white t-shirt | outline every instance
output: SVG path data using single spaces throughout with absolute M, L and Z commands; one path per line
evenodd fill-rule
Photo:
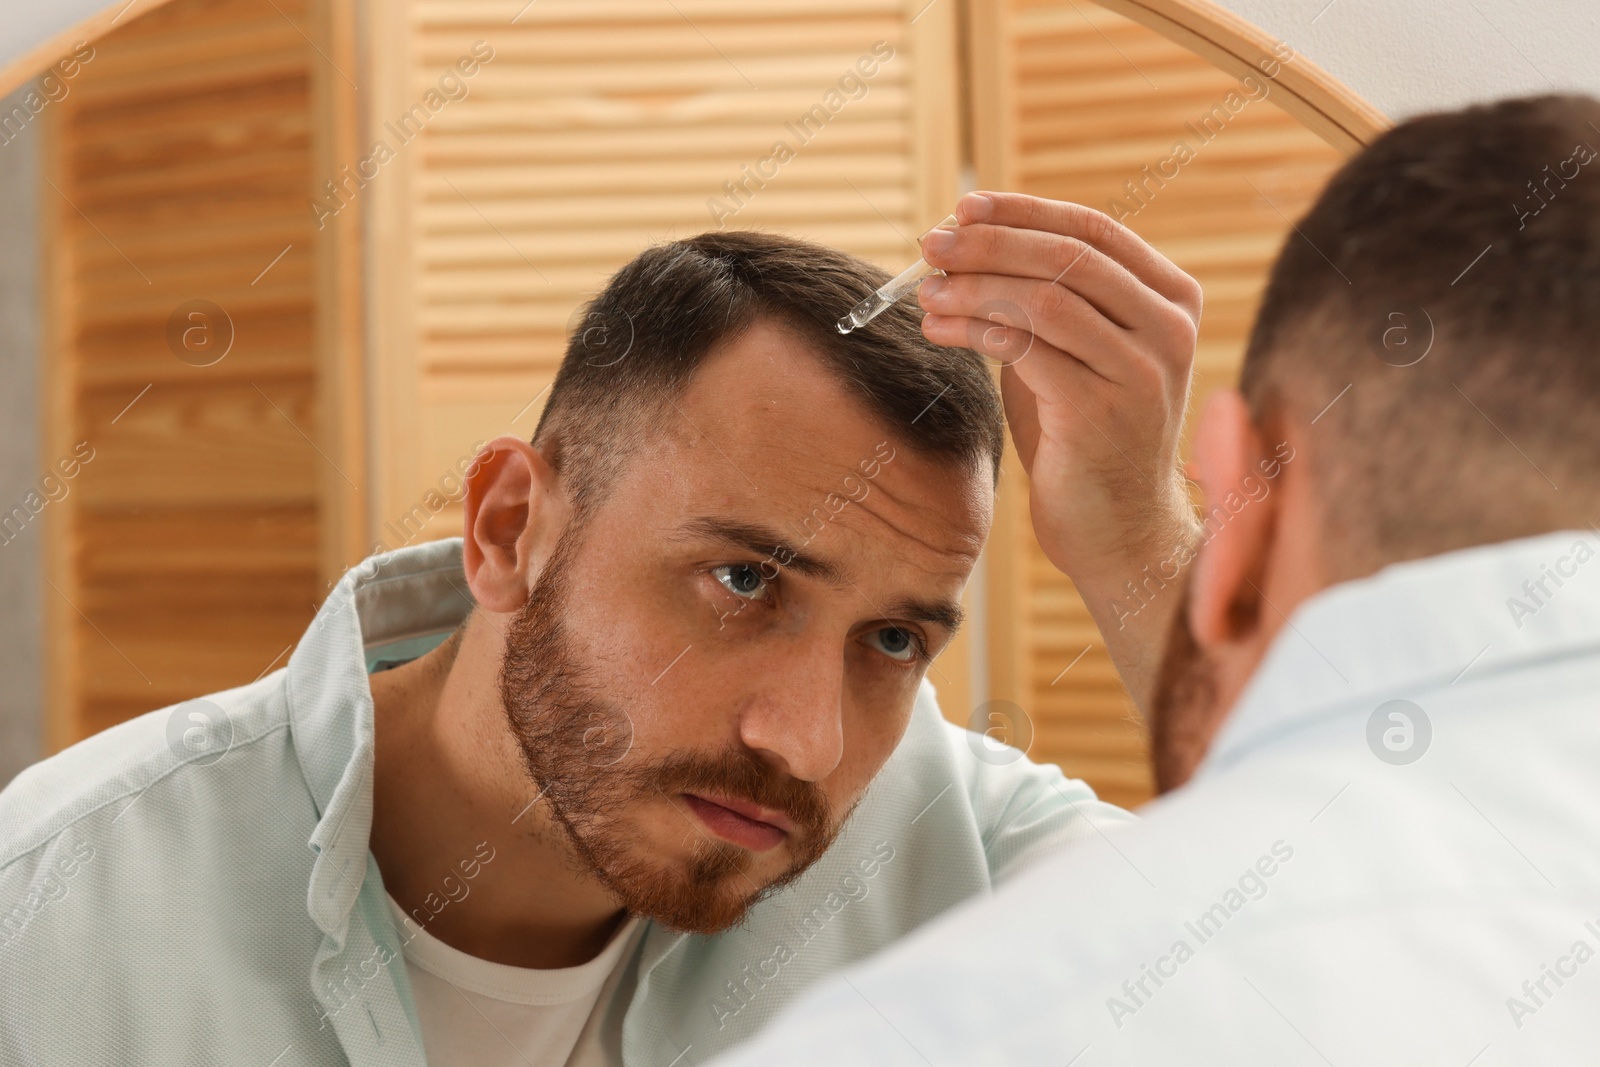
M 566 1064 L 609 976 L 622 964 L 640 919 L 630 918 L 595 959 L 575 967 L 555 969 L 522 968 L 487 961 L 455 949 L 418 927 L 390 896 L 390 910 L 401 933 L 406 966 L 417 1009 L 427 1061 L 433 1067 L 555 1067 Z

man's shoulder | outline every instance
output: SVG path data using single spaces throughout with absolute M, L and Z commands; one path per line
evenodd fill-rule
M 1056 764 L 1032 761 L 1024 750 L 998 741 L 993 734 L 960 727 L 943 716 L 933 684 L 923 681 L 904 740 L 874 784 L 869 798 L 875 806 L 883 802 L 884 794 L 912 792 L 931 784 L 938 792 L 928 792 L 928 808 L 915 812 L 918 822 L 928 819 L 944 833 L 953 822 L 972 832 L 974 842 L 985 856 L 992 880 L 1001 881 L 1042 855 L 1135 821 L 1130 812 L 1100 800 L 1088 782 L 1067 776 Z M 1023 724 L 1008 722 L 1006 732 L 1015 735 Z
M 1308 725 L 1142 809 L 1139 823 L 1035 864 L 990 896 L 956 907 L 806 1002 L 744 1049 L 739 1063 L 808 1063 L 832 1048 L 861 1050 L 837 1062 L 874 1062 L 909 1044 L 961 1062 L 1002 1055 L 1007 1062 L 1064 1062 L 1091 1045 L 1105 1062 L 1279 1062 L 1304 1051 L 1293 1031 L 1269 1025 L 1286 1016 L 1336 1062 L 1420 1062 L 1460 1015 L 1495 1017 L 1514 1029 L 1540 1005 L 1505 1000 L 1539 964 L 1526 946 L 1545 945 L 1546 959 L 1582 940 L 1586 959 L 1597 936 L 1588 887 L 1600 885 L 1600 857 L 1578 845 L 1600 834 L 1600 781 L 1592 773 L 1600 732 L 1567 698 L 1524 700 L 1516 714 L 1504 714 L 1525 679 L 1487 681 L 1471 701 L 1419 696 L 1452 729 L 1437 731 L 1424 759 L 1401 767 L 1383 759 L 1367 740 L 1362 707 Z
M 138 825 L 136 805 L 151 789 L 183 768 L 209 767 L 230 760 L 234 768 L 259 758 L 261 742 L 288 728 L 288 716 L 279 672 L 255 683 L 157 709 L 109 727 L 21 771 L 0 793 L 0 880 L 21 859 L 84 820 L 104 814 L 120 826 Z
M 331 1031 L 320 1031 L 308 977 L 323 935 L 307 915 L 307 888 L 315 858 L 306 845 L 317 819 L 294 749 L 279 678 L 153 711 L 97 734 L 24 771 L 0 795 L 0 956 L 22 980 L 0 984 L 0 1062 L 26 1046 L 30 1063 L 115 1062 L 136 1045 L 163 1063 L 265 1061 L 288 1043 L 334 1055 Z M 173 1004 L 200 1005 L 229 1025 L 198 1018 L 192 1027 L 174 1024 Z M 62 1026 L 64 1003 L 76 1025 Z

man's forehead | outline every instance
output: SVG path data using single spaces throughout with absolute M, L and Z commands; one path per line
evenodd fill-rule
M 667 421 L 677 442 L 695 451 L 706 451 L 738 469 L 747 485 L 762 489 L 770 476 L 820 492 L 833 492 L 842 476 L 880 470 L 885 455 L 892 455 L 899 469 L 953 466 L 952 462 L 922 458 L 918 463 L 903 462 L 908 452 L 901 434 L 846 382 L 812 342 L 782 322 L 759 318 L 746 329 L 715 346 L 680 397 L 668 408 Z M 871 375 L 871 367 L 862 366 L 851 371 L 857 377 Z
M 824 480 L 770 477 L 760 486 L 750 485 L 719 457 L 705 469 L 703 456 L 667 455 L 630 475 L 634 485 L 623 495 L 649 494 L 649 524 L 675 542 L 735 541 L 765 553 L 779 550 L 804 560 L 795 570 L 837 584 L 847 572 L 858 581 L 863 567 L 910 569 L 938 575 L 959 574 L 964 580 L 985 544 L 992 515 L 992 497 L 986 481 L 975 474 L 962 480 L 936 468 L 919 477 L 897 479 L 893 468 L 908 457 L 890 446 L 878 458 L 831 484 Z

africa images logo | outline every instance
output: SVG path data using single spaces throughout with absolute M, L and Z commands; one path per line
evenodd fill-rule
M 1432 733 L 1431 722 L 1425 711 L 1418 705 L 1408 700 L 1394 699 L 1379 705 L 1370 715 L 1366 727 L 1366 737 L 1369 749 L 1380 760 L 1391 765 L 1400 766 L 1411 764 L 1422 758 L 1431 744 Z

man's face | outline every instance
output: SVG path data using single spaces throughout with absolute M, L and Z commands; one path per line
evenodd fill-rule
M 676 928 L 709 933 L 734 924 L 761 891 L 795 877 L 822 853 L 902 736 L 925 666 L 953 637 L 961 593 L 991 523 L 992 482 L 987 464 L 963 465 L 916 456 L 829 376 L 806 342 L 784 328 L 760 322 L 712 352 L 656 437 L 631 457 L 603 503 L 564 537 L 508 633 L 500 691 L 525 761 L 578 865 L 606 885 L 625 907 Z

